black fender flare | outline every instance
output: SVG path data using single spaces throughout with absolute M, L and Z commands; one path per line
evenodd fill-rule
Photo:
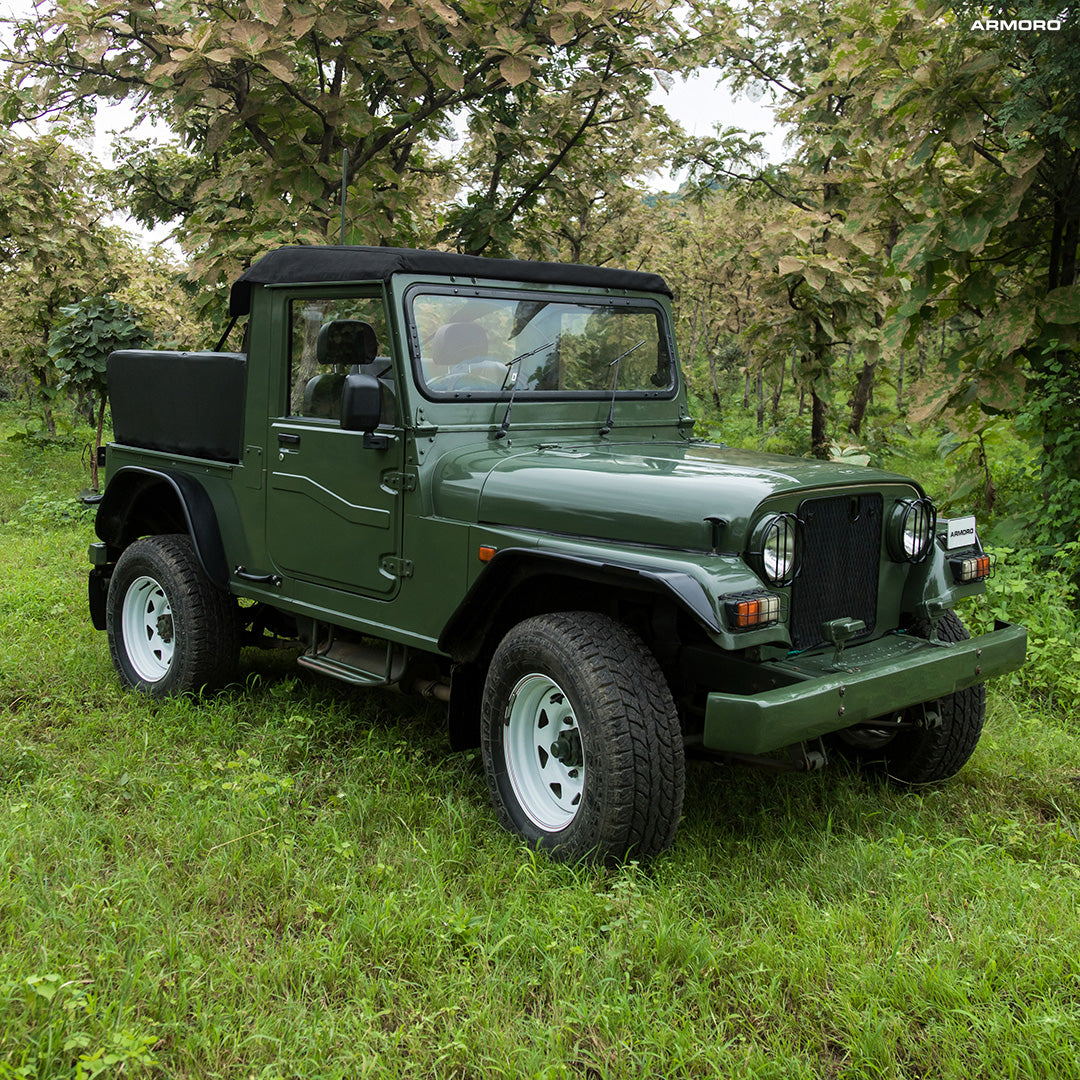
M 167 469 L 156 469 L 143 466 L 123 466 L 111 479 L 98 507 L 95 523 L 96 535 L 112 549 L 123 549 L 145 532 L 139 529 L 139 510 L 151 496 L 151 492 L 160 492 L 162 486 L 174 495 L 182 518 L 181 522 L 192 539 L 201 567 L 209 580 L 222 591 L 229 591 L 229 572 L 217 517 L 212 501 L 200 482 L 187 474 Z
M 525 548 L 508 547 L 499 550 L 478 577 L 446 623 L 438 639 L 438 648 L 458 662 L 474 661 L 480 655 L 488 630 L 494 621 L 500 598 L 529 578 L 551 574 L 601 584 L 630 585 L 637 590 L 666 596 L 707 630 L 717 633 L 722 629 L 705 589 L 691 574 L 666 568 L 656 568 L 598 558 Z

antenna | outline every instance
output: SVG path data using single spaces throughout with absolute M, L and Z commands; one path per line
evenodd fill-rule
M 342 171 L 341 194 L 340 202 L 341 208 L 340 242 L 343 247 L 345 244 L 345 223 L 347 192 L 347 173 L 348 153 L 347 149 L 343 149 L 342 156 Z

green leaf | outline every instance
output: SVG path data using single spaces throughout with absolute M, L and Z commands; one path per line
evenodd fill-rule
M 1022 298 L 1011 303 L 1003 304 L 984 322 L 983 329 L 984 334 L 988 335 L 995 351 L 1002 356 L 1007 356 L 1021 349 L 1031 338 L 1035 323 L 1035 306 Z
M 979 213 L 973 213 L 954 222 L 946 231 L 945 238 L 947 245 L 955 251 L 978 253 L 983 248 L 992 227 L 991 221 Z
M 1040 304 L 1039 313 L 1046 322 L 1056 324 L 1072 324 L 1080 322 L 1080 283 L 1055 289 L 1049 292 Z
M 969 303 L 976 306 L 984 306 L 990 304 L 996 297 L 996 276 L 989 271 L 981 270 L 971 275 L 965 279 L 961 286 L 961 296 Z
M 939 226 L 937 220 L 925 220 L 910 224 L 903 229 L 892 251 L 892 260 L 898 268 L 920 265 L 927 257 Z
M 515 87 L 528 80 L 532 70 L 528 61 L 520 57 L 508 56 L 500 62 L 499 69 L 502 76 L 511 87 Z
M 949 129 L 949 140 L 956 146 L 963 146 L 969 144 L 982 132 L 984 125 L 984 117 L 981 109 L 973 108 L 955 121 Z

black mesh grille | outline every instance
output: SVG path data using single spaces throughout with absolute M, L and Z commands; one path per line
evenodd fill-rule
M 821 623 L 844 617 L 863 620 L 867 630 L 857 637 L 865 637 L 873 632 L 876 621 L 878 580 L 883 511 L 883 500 L 880 494 L 863 494 L 804 500 L 797 513 L 803 523 L 799 574 L 791 589 L 791 632 L 793 648 L 803 650 L 825 643 Z

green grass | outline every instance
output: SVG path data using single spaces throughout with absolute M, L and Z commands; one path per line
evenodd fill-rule
M 780 776 L 691 763 L 684 819 L 673 851 L 646 867 L 584 868 L 555 864 L 499 831 L 476 754 L 447 754 L 439 711 L 390 694 L 362 693 L 299 671 L 288 654 L 244 654 L 245 685 L 211 698 L 153 704 L 120 690 L 103 636 L 90 627 L 84 594 L 89 521 L 64 515 L 68 494 L 84 486 L 77 450 L 0 442 L 0 1001 L 0 1077 L 618 1077 L 1077 1077 L 1080 1022 L 1080 772 L 1071 717 L 1023 685 L 991 691 L 986 733 L 970 764 L 949 784 L 902 793 L 840 765 L 813 776 Z

